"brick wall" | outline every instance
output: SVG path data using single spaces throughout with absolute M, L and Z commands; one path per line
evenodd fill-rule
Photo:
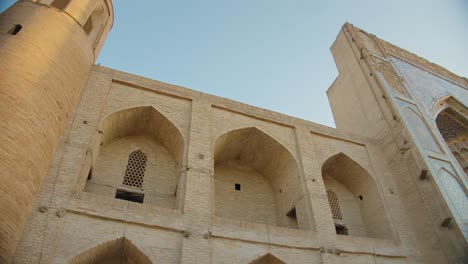
M 408 257 L 407 249 L 401 248 L 399 242 L 390 236 L 385 239 L 375 239 L 353 229 L 348 236 L 336 236 L 321 168 L 327 159 L 338 153 L 344 153 L 372 174 L 377 186 L 381 184 L 380 175 L 374 173 L 366 144 L 373 144 L 365 139 L 301 120 L 208 95 L 96 66 L 90 79 L 60 152 L 56 161 L 59 171 L 52 167 L 46 182 L 53 188 L 44 188 L 37 204 L 49 208 L 48 212 L 35 211 L 27 227 L 40 226 L 36 231 L 28 228 L 15 259 L 16 263 L 24 263 L 32 258 L 25 253 L 26 248 L 35 247 L 34 254 L 43 262 L 63 262 L 81 254 L 97 254 L 94 248 L 114 240 L 127 239 L 153 262 L 178 263 L 247 263 L 268 253 L 288 263 L 303 263 L 307 260 L 326 261 L 325 254 L 376 254 L 400 258 Z M 121 184 L 130 153 L 137 148 L 147 154 L 148 162 L 144 183 L 145 203 L 140 204 L 114 198 L 116 188 Z M 362 214 L 356 206 L 348 206 L 343 198 L 343 208 L 348 219 Z M 292 220 L 286 214 L 295 207 L 297 220 Z M 172 195 L 177 184 L 177 196 L 170 199 L 166 195 Z M 351 192 L 346 192 L 352 200 L 359 199 Z M 241 192 L 235 190 L 235 183 L 241 183 Z M 88 172 L 92 166 L 92 179 L 87 181 Z M 380 211 L 390 214 L 386 205 Z M 40 241 L 42 246 L 38 249 L 34 241 Z M 159 116 L 148 120 L 147 115 Z M 180 140 L 173 139 L 179 132 Z M 225 257 L 234 254 L 235 258 Z
M 340 70 L 340 76 L 329 92 L 332 104 L 341 108 L 336 114 L 338 122 L 347 130 L 335 129 L 229 100 L 102 67 L 95 66 L 81 100 L 56 153 L 44 186 L 36 201 L 14 259 L 14 263 L 66 263 L 75 259 L 115 257 L 116 248 L 121 249 L 126 257 L 143 258 L 155 263 L 249 263 L 253 261 L 272 260 L 288 263 L 442 263 L 448 260 L 438 240 L 420 241 L 425 231 L 432 238 L 436 237 L 429 226 L 417 227 L 416 222 L 427 223 L 432 207 L 425 207 L 412 179 L 417 171 L 418 158 L 401 149 L 406 132 L 395 137 L 387 122 L 393 118 L 389 109 L 379 111 L 380 104 L 367 94 L 372 89 L 350 52 L 344 35 L 340 34 L 334 47 Z M 148 162 L 143 189 L 152 199 L 142 204 L 114 198 L 115 190 L 122 181 L 129 154 L 138 148 L 147 154 Z M 344 223 L 350 228 L 350 236 L 337 235 L 326 191 L 330 188 L 335 190 L 341 202 Z M 297 225 L 286 215 L 294 206 L 296 210 Z M 350 133 L 352 125 L 359 129 L 359 135 Z M 94 169 L 91 180 L 86 181 L 90 167 Z M 176 187 L 175 201 L 167 197 Z M 348 82 L 354 83 L 353 90 L 345 89 Z M 241 191 L 235 191 L 235 183 L 240 183 Z

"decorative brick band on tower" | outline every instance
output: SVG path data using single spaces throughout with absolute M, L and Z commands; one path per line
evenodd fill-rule
M 58 1 L 44 1 L 35 2 L 19 1 L 0 15 L 0 117 L 2 121 L 0 137 L 0 181 L 0 213 L 0 263 L 8 261 L 15 249 L 33 202 L 34 196 L 41 186 L 54 152 L 58 145 L 68 120 L 78 101 L 82 89 L 86 83 L 96 56 L 112 23 L 112 6 L 110 0 L 94 1 L 62 1 L 61 9 L 48 5 Z M 97 30 L 83 30 L 83 26 L 96 11 L 103 12 L 101 23 L 95 17 L 92 21 Z

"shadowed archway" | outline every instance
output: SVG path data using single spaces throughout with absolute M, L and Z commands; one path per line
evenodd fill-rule
M 145 255 L 129 240 L 125 238 L 122 238 L 110 241 L 98 245 L 78 255 L 70 260 L 67 264 L 112 264 L 116 263 L 123 264 L 152 264 L 151 260 Z
M 250 127 L 231 131 L 221 136 L 216 140 L 214 148 L 215 192 L 215 216 L 240 220 L 256 223 L 267 224 L 299 229 L 307 229 L 306 204 L 301 186 L 299 182 L 299 170 L 295 159 L 288 149 L 271 136 L 256 128 Z
M 92 173 L 86 182 L 84 191 L 130 201 L 155 205 L 161 207 L 173 209 L 180 208 L 181 201 L 180 197 L 181 188 L 177 188 L 181 181 L 180 168 L 182 163 L 184 150 L 184 139 L 180 131 L 172 122 L 153 107 L 147 106 L 127 109 L 112 113 L 103 120 L 98 128 L 99 136 L 93 155 Z
M 322 174 L 337 233 L 336 234 L 388 239 L 392 239 L 392 233 L 385 209 L 384 204 L 374 179 L 362 166 L 343 153 L 339 153 L 326 160 L 322 166 Z
M 267 254 L 262 256 L 258 258 L 257 258 L 248 264 L 285 264 L 287 263 L 279 259 L 273 255 L 269 253 Z
M 446 144 L 467 176 L 468 174 L 468 154 L 466 150 L 468 149 L 468 109 L 458 101 L 451 97 L 447 97 L 447 98 L 440 100 L 436 106 L 436 110 L 437 115 L 435 119 L 437 127 Z

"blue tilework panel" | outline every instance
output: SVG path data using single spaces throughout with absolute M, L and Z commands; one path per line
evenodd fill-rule
M 407 82 L 415 97 L 422 105 L 424 109 L 423 110 L 428 116 L 432 117 L 435 104 L 443 97 L 450 95 L 463 104 L 468 106 L 468 90 L 458 85 L 443 79 L 431 73 L 397 58 L 392 57 L 392 62 Z

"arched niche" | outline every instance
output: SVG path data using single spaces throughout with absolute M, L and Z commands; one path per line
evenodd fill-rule
M 122 238 L 110 241 L 98 245 L 86 251 L 81 253 L 69 261 L 68 264 L 112 264 L 116 263 L 123 264 L 132 264 L 136 263 L 147 264 L 152 264 L 151 260 L 144 254 L 129 240 L 125 238 Z
M 307 229 L 306 204 L 303 191 L 299 182 L 299 173 L 298 166 L 294 157 L 281 143 L 257 128 L 251 127 L 231 131 L 219 137 L 216 141 L 214 147 L 215 195 L 215 216 L 240 220 L 257 223 L 274 225 L 291 228 Z
M 448 97 L 440 101 L 436 106 L 436 115 L 435 119 L 437 127 L 442 137 L 457 161 L 466 174 L 468 172 L 468 157 L 465 150 L 468 149 L 468 121 L 467 117 L 468 113 L 468 109 L 452 97 Z
M 322 166 L 322 174 L 336 229 L 337 234 L 346 234 L 352 236 L 356 236 L 387 239 L 392 239 L 392 233 L 383 202 L 377 186 L 374 180 L 368 172 L 356 162 L 343 153 L 339 153 L 326 160 Z
M 435 102 L 433 110 L 433 114 L 434 118 L 436 118 L 440 112 L 441 112 L 449 108 L 451 108 L 459 114 L 465 117 L 465 119 L 467 118 L 468 114 L 468 108 L 459 100 L 450 95 L 446 95 L 441 97 Z
M 266 254 L 257 258 L 249 263 L 250 264 L 286 264 L 286 263 L 275 256 L 269 253 L 267 254 Z
M 364 45 L 372 54 L 375 54 L 383 57 L 381 50 L 373 37 L 366 32 L 361 30 L 358 30 L 357 34 Z
M 441 149 L 434 136 L 432 131 L 426 123 L 420 113 L 415 109 L 411 107 L 405 107 L 401 110 L 404 117 L 409 128 L 416 140 L 420 145 L 423 149 L 434 152 L 441 153 Z
M 94 156 L 96 156 L 91 167 L 92 173 L 86 181 L 84 191 L 131 201 L 144 203 L 172 209 L 179 208 L 179 198 L 180 188 L 178 188 L 184 149 L 184 139 L 179 130 L 164 116 L 152 107 L 137 107 L 116 112 L 110 115 L 102 121 L 98 128 L 99 136 Z

